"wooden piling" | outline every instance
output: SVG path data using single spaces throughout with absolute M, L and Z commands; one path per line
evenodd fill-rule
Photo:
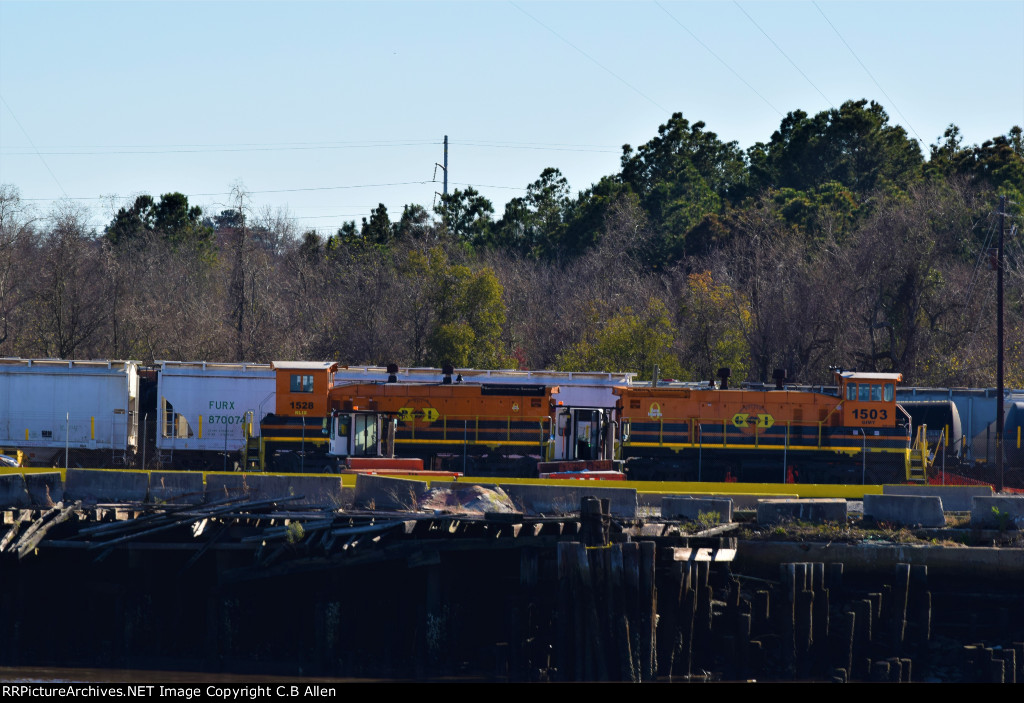
M 639 649 L 641 677 L 643 681 L 653 681 L 656 668 L 655 654 L 656 648 L 657 596 L 655 588 L 655 542 L 645 541 L 640 543 L 639 578 L 639 602 L 640 614 L 639 623 L 640 645 Z
M 891 585 L 891 594 L 888 599 L 889 611 L 888 616 L 892 647 L 895 652 L 901 651 L 905 636 L 907 620 L 907 610 L 911 572 L 910 565 L 905 563 L 899 563 L 894 568 L 893 581 Z

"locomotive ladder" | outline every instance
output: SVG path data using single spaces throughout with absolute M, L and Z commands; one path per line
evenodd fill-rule
M 918 483 L 926 483 L 928 471 L 935 457 L 929 454 L 926 432 L 928 427 L 921 425 L 918 429 L 910 453 L 907 474 L 907 482 Z
M 245 456 L 245 468 L 248 470 L 255 470 L 261 468 L 260 438 L 247 435 L 246 439 Z

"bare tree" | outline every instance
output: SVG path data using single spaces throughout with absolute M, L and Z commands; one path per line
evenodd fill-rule
M 60 358 L 101 355 L 100 331 L 109 320 L 111 304 L 101 244 L 87 232 L 85 211 L 66 203 L 59 203 L 50 215 L 48 224 L 38 243 L 39 266 L 34 288 L 33 303 L 38 350 L 44 355 Z
M 22 202 L 17 189 L 9 185 L 0 185 L 0 349 L 8 349 L 12 346 L 9 342 L 15 327 L 15 317 L 26 295 L 24 280 L 27 276 L 19 275 L 19 262 L 25 259 L 24 255 L 33 235 L 33 218 L 30 211 Z
M 912 383 L 933 382 L 949 375 L 949 369 L 933 376 L 932 360 L 959 353 L 960 344 L 970 329 L 985 322 L 985 317 L 971 313 L 970 305 L 977 306 L 984 296 L 978 296 L 971 304 L 949 284 L 961 277 L 955 272 L 971 260 L 975 232 L 986 212 L 977 190 L 952 180 L 911 188 L 906 199 L 884 198 L 845 247 L 837 278 L 850 284 L 848 296 L 855 356 L 862 368 L 901 371 Z M 963 358 L 964 372 L 971 362 Z

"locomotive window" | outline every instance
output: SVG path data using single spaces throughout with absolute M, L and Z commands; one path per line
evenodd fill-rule
M 888 383 L 884 385 L 884 400 L 888 402 L 893 400 L 894 394 L 894 388 L 893 384 Z
M 858 401 L 870 401 L 870 384 L 859 384 L 859 390 Z
M 857 386 L 854 382 L 847 385 L 846 399 L 852 401 L 856 400 Z
M 871 384 L 871 401 L 882 401 L 882 388 L 880 384 Z
M 313 376 L 311 375 L 292 374 L 290 377 L 290 392 L 297 393 L 313 393 Z
M 371 456 L 375 454 L 377 442 L 377 421 L 375 416 L 367 415 L 356 415 L 354 418 L 354 426 L 355 430 L 353 456 Z

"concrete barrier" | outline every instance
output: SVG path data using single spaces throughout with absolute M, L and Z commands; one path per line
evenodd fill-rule
M 152 471 L 150 477 L 148 500 L 153 503 L 192 504 L 198 504 L 204 502 L 204 484 L 202 472 L 186 472 Z
M 1000 496 L 981 496 L 974 499 L 971 511 L 971 527 L 998 529 L 1024 529 L 1024 497 Z
M 48 472 L 46 473 L 25 474 L 25 485 L 33 506 L 50 507 L 64 500 L 64 486 L 59 472 Z
M 149 477 L 146 472 L 104 470 L 92 469 L 69 469 L 65 472 L 64 496 L 66 502 L 80 501 L 85 505 L 92 505 L 108 503 L 141 503 L 145 501 L 148 491 Z
M 299 497 L 292 500 L 282 501 L 281 505 L 282 509 L 325 508 L 335 509 L 344 505 L 351 505 L 351 498 L 346 499 L 340 476 L 265 475 L 258 474 L 208 473 L 206 479 L 206 497 L 208 501 L 221 500 L 228 498 L 245 498 L 249 500 L 271 500 L 279 498 Z
M 356 479 L 355 491 L 353 505 L 358 508 L 378 510 L 412 510 L 416 509 L 420 496 L 427 490 L 428 483 L 421 481 L 363 474 L 359 474 Z
M 338 508 L 342 510 L 347 510 L 353 508 L 355 503 L 355 490 L 354 486 L 345 486 L 343 485 L 339 493 L 338 498 L 339 501 Z
M 702 514 L 707 515 L 712 513 L 717 514 L 717 523 L 732 523 L 732 512 L 733 504 L 731 499 L 679 496 L 664 496 L 661 505 L 661 515 L 663 519 L 683 519 L 693 521 L 698 520 Z
M 25 508 L 32 504 L 29 494 L 26 489 L 25 482 L 21 474 L 5 474 L 0 476 L 0 507 L 5 508 Z
M 942 500 L 935 496 L 913 496 L 868 494 L 864 496 L 864 514 L 871 517 L 877 522 L 890 522 L 900 525 L 930 527 L 944 527 L 945 523 Z
M 845 523 L 847 518 L 847 502 L 842 499 L 767 499 L 759 501 L 757 509 L 757 523 L 763 525 L 767 525 L 800 520 L 815 523 L 832 522 Z
M 253 475 L 238 473 L 206 473 L 205 498 L 207 502 L 222 500 L 229 498 L 243 498 L 248 496 L 253 492 L 250 482 L 255 483 L 259 477 Z
M 618 517 L 635 518 L 637 514 L 637 489 L 627 488 L 607 488 L 597 487 L 591 484 L 559 486 L 507 484 L 501 484 L 501 487 L 520 511 L 530 515 L 564 515 L 579 512 L 581 499 L 586 496 L 591 496 L 601 499 L 610 499 L 610 513 Z
M 799 495 L 795 493 L 790 494 L 784 493 L 780 494 L 774 493 L 741 493 L 689 492 L 687 493 L 675 493 L 671 495 L 708 499 L 732 500 L 732 510 L 756 510 L 759 501 L 767 499 L 799 499 Z M 660 508 L 662 504 L 662 498 L 668 495 L 664 491 L 652 492 L 639 490 L 637 498 L 639 507 L 654 508 Z
M 270 499 L 287 496 L 296 498 L 281 505 L 285 508 L 322 508 L 337 509 L 343 505 L 342 490 L 342 480 L 340 476 L 303 476 L 269 475 L 260 477 L 251 495 L 254 499 Z
M 941 498 L 944 511 L 967 512 L 972 510 L 972 499 L 977 496 L 993 496 L 992 486 L 946 486 L 924 485 L 883 485 L 883 495 L 922 496 L 933 496 Z

